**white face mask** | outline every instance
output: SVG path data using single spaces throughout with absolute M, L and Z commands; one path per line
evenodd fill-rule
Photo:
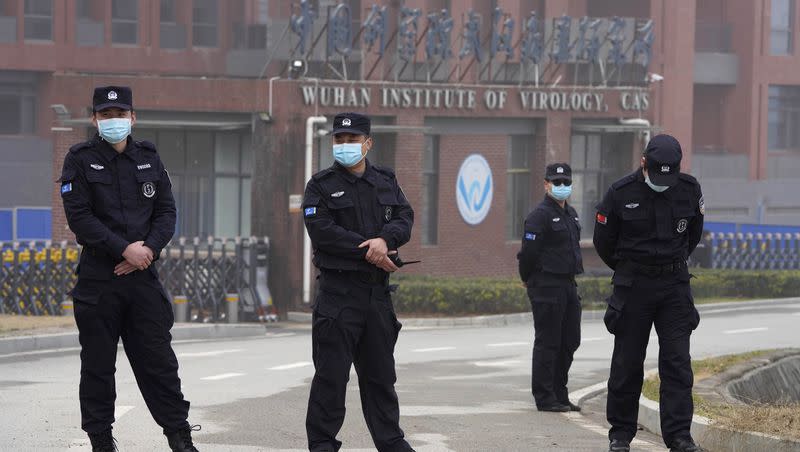
M 661 193 L 665 191 L 671 187 L 667 186 L 656 185 L 652 183 L 648 175 L 645 176 L 645 181 L 648 186 L 653 190 L 659 193 Z

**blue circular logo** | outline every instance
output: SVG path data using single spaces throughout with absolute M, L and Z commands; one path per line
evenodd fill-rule
M 491 170 L 487 160 L 479 154 L 472 154 L 465 159 L 459 170 L 456 183 L 456 191 L 457 205 L 460 213 L 465 222 L 471 225 L 480 224 L 486 217 L 490 209 L 493 195 L 493 182 Z

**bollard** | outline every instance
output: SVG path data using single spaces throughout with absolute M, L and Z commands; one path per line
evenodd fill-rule
M 187 297 L 183 295 L 176 295 L 173 301 L 174 313 L 175 321 L 181 323 L 187 322 L 188 316 L 188 308 L 189 306 Z
M 65 300 L 61 302 L 61 312 L 62 316 L 70 316 L 74 315 L 74 310 L 73 301 L 71 300 Z
M 238 321 L 239 299 L 239 295 L 235 293 L 231 293 L 226 295 L 225 299 L 227 308 L 226 313 L 227 323 L 237 323 Z

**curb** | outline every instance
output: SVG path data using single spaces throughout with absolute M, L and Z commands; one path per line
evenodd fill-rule
M 231 338 L 263 336 L 266 331 L 265 326 L 258 324 L 200 324 L 196 325 L 190 324 L 186 325 L 176 324 L 171 331 L 173 341 L 221 339 Z M 76 332 L 53 334 L 23 336 L 0 338 L 0 356 L 9 354 L 48 350 L 76 348 L 80 347 L 77 330 Z
M 490 327 L 520 325 L 532 325 L 533 320 L 530 312 L 523 313 L 458 317 L 414 318 L 400 318 L 401 323 L 407 327 Z M 696 306 L 700 313 L 712 314 L 716 312 L 725 312 L 731 309 L 756 309 L 767 306 L 776 306 L 800 304 L 800 297 L 794 298 L 771 299 L 737 302 L 727 302 L 708 304 L 700 304 Z M 296 312 L 287 313 L 288 322 L 311 323 L 313 314 L 306 312 Z M 605 313 L 605 310 L 583 310 L 582 315 L 582 321 L 602 320 Z

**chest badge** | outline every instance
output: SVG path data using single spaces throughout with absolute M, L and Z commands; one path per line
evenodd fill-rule
M 552 221 L 553 222 L 555 223 L 560 222 L 561 218 L 559 217 L 555 218 L 553 218 Z
M 155 196 L 156 192 L 156 190 L 155 186 L 153 182 L 146 182 L 142 184 L 142 191 L 143 195 L 147 198 L 151 198 Z
M 142 170 L 151 168 L 151 164 L 147 163 L 148 164 L 138 165 L 137 168 L 138 170 Z
M 98 164 L 94 163 L 96 164 L 90 164 L 90 167 L 95 170 L 103 170 L 105 166 Z
M 638 208 L 640 204 L 638 203 L 630 203 L 625 205 L 625 207 L 629 209 L 633 209 Z
M 345 192 L 343 191 L 338 191 L 336 192 L 331 194 L 331 197 L 334 198 L 338 198 L 344 195 Z
M 688 226 L 688 220 L 686 219 L 682 219 L 678 222 L 677 229 L 677 233 L 681 233 L 685 232 Z
M 393 208 L 390 206 L 385 206 L 384 209 L 384 219 L 387 223 L 388 222 L 391 220 L 393 212 Z

